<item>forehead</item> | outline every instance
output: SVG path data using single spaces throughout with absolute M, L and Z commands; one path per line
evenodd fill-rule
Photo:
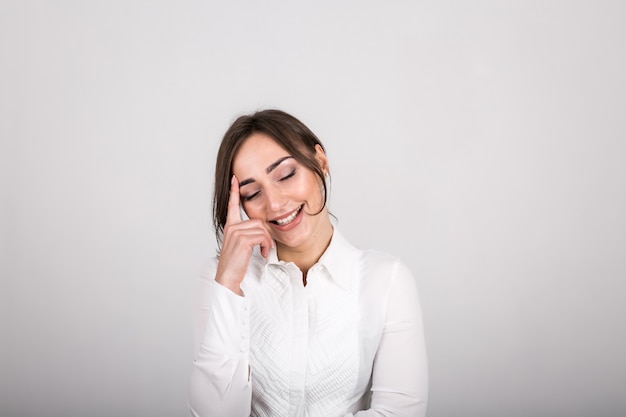
M 246 172 L 257 171 L 260 169 L 264 170 L 270 165 L 282 157 L 291 155 L 287 151 L 268 135 L 261 133 L 254 133 L 244 141 L 235 155 L 233 162 L 233 171 L 238 176 Z

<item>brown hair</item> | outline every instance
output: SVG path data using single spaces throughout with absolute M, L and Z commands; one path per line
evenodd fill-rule
M 299 162 L 319 177 L 323 186 L 324 200 L 320 212 L 326 207 L 328 191 L 325 179 L 324 167 L 320 166 L 316 158 L 315 145 L 319 145 L 324 150 L 322 143 L 309 128 L 296 118 L 282 111 L 274 109 L 269 109 L 238 117 L 225 133 L 218 151 L 216 164 L 213 203 L 213 223 L 218 241 L 221 245 L 228 208 L 231 178 L 233 174 L 232 167 L 235 155 L 245 140 L 255 133 L 263 133 L 271 138 Z

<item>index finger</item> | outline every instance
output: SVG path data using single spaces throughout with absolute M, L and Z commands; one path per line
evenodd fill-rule
M 226 224 L 234 224 L 238 223 L 242 221 L 240 209 L 240 204 L 239 183 L 238 179 L 233 175 L 231 179 L 231 184 L 228 205 Z

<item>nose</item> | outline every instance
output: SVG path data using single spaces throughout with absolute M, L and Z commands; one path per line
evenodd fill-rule
M 274 187 L 266 190 L 266 197 L 268 208 L 274 213 L 279 213 L 285 207 L 288 200 L 286 196 L 278 189 Z

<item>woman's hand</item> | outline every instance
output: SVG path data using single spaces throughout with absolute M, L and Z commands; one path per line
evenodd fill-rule
M 240 285 L 245 275 L 254 246 L 260 245 L 261 253 L 264 257 L 268 257 L 270 247 L 275 246 L 263 220 L 253 219 L 242 221 L 240 210 L 239 180 L 233 175 L 231 184 L 226 222 L 224 229 L 224 235 L 215 280 L 237 294 L 242 295 Z

